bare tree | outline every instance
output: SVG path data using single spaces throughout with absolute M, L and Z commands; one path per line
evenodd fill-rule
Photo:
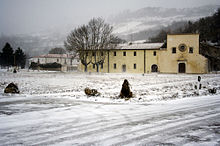
M 67 36 L 67 40 L 64 43 L 64 44 L 68 51 L 72 51 L 72 52 L 77 54 L 79 57 L 81 61 L 81 62 L 85 67 L 85 72 L 87 72 L 87 67 L 91 62 L 89 58 L 88 57 L 88 52 L 86 52 L 90 49 L 89 46 L 89 37 L 88 26 L 84 25 L 82 26 L 77 28 L 73 31 Z
M 105 23 L 103 19 L 99 18 L 92 18 L 87 25 L 82 25 L 84 26 L 79 27 L 73 31 L 68 35 L 67 39 L 64 43 L 67 50 L 76 52 L 78 54 L 82 64 L 85 66 L 85 73 L 87 70 L 87 66 L 91 63 L 95 65 L 97 69 L 97 72 L 99 72 L 99 65 L 104 63 L 106 54 L 108 49 L 115 47 L 116 46 L 111 44 L 115 39 L 116 37 L 112 35 L 113 27 L 108 24 Z
M 54 47 L 56 48 L 52 48 L 49 52 L 49 54 L 66 54 L 66 50 L 62 48 L 58 47 Z

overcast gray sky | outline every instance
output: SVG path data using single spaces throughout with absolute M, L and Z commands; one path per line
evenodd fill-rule
M 206 5 L 220 5 L 220 0 L 0 0 L 0 33 L 9 34 L 32 33 L 54 28 L 64 27 L 68 25 L 79 25 L 87 22 L 93 17 L 101 17 L 106 18 L 111 15 L 121 12 L 127 9 L 134 10 L 146 7 L 174 7 L 178 8 L 195 7 Z

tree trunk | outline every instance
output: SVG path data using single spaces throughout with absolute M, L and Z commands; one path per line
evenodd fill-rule
M 96 64 L 97 68 L 97 72 L 99 72 L 99 64 L 98 63 Z
M 87 72 L 87 65 L 83 65 L 85 66 L 84 72 Z

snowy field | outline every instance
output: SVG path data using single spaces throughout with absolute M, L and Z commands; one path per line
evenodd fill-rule
M 197 79 L 198 75 L 176 74 L 137 74 L 94 74 L 72 73 L 22 71 L 15 74 L 0 70 L 0 145 L 199 145 L 220 145 L 220 74 L 211 74 L 201 75 L 202 88 L 198 95 L 195 91 L 194 87 L 197 83 Z M 127 79 L 131 85 L 131 89 L 135 97 L 126 101 L 118 98 L 124 78 Z M 21 91 L 19 95 L 3 94 L 4 88 L 11 82 L 16 83 Z M 97 89 L 102 95 L 95 97 L 88 97 L 83 93 L 86 87 Z M 210 94 L 207 90 L 214 87 L 218 90 L 216 94 Z

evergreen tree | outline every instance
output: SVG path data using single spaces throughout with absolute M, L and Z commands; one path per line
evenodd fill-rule
M 2 59 L 2 52 L 0 52 L 0 66 L 4 65 L 3 64 Z
M 195 29 L 193 23 L 190 21 L 188 21 L 187 25 L 185 27 L 183 32 L 180 33 L 195 33 Z
M 167 31 L 163 29 L 162 29 L 157 36 L 150 38 L 150 41 L 154 43 L 159 42 L 165 42 L 165 41 L 167 37 L 167 35 L 170 31 L 169 30 Z
M 24 68 L 25 66 L 26 59 L 26 55 L 24 53 L 22 49 L 20 49 L 20 46 L 15 52 L 14 56 L 15 54 L 15 65 L 19 67 Z
M 215 40 L 218 41 L 219 45 L 220 43 L 220 7 L 217 12 L 213 15 L 214 21 L 214 26 L 215 32 L 214 30 L 215 34 Z
M 14 60 L 13 49 L 9 43 L 6 43 L 2 50 L 1 57 L 2 66 L 6 66 L 9 67 L 14 65 Z
M 188 23 L 183 27 L 172 30 L 171 34 L 172 33 L 199 33 L 200 35 L 200 41 L 206 40 L 207 41 L 217 42 L 220 46 L 220 7 L 217 12 L 212 16 L 201 18 L 198 20 L 194 22 L 188 21 Z M 163 42 L 166 38 L 166 34 L 169 33 L 169 27 L 164 27 L 166 28 L 161 29 L 159 33 L 154 37 L 150 38 L 150 41 L 153 42 Z

